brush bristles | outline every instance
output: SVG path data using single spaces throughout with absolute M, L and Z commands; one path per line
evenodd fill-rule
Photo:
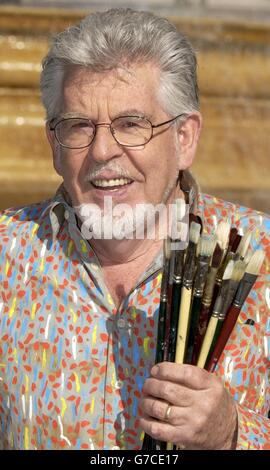
M 254 252 L 246 268 L 246 273 L 250 274 L 255 275 L 257 276 L 259 273 L 261 268 L 264 261 L 265 255 L 264 251 L 260 250 L 258 250 Z
M 234 261 L 232 260 L 230 260 L 227 265 L 224 273 L 223 276 L 222 280 L 226 280 L 231 279 L 232 273 L 233 273 L 234 265 Z
M 201 228 L 200 224 L 196 223 L 197 222 L 192 222 L 190 226 L 190 232 L 189 237 L 190 235 L 190 241 L 194 243 L 195 244 L 197 244 L 200 236 L 200 232 Z
M 197 255 L 199 256 L 212 257 L 213 253 L 216 243 L 216 236 L 214 235 L 202 235 L 199 240 L 197 248 Z
M 216 232 L 217 239 L 219 244 L 223 251 L 224 251 L 227 249 L 229 241 L 230 227 L 230 226 L 229 222 L 221 221 L 218 225 Z
M 231 278 L 233 281 L 240 282 L 245 272 L 246 264 L 244 261 L 240 260 L 239 260 L 235 262 Z
M 242 259 L 244 258 L 247 252 L 250 242 L 252 234 L 252 232 L 251 231 L 247 231 L 241 240 L 236 252 Z

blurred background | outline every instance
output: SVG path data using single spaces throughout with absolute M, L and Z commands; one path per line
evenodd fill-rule
M 71 24 L 78 21 L 89 12 L 114 6 L 130 6 L 139 9 L 147 9 L 169 18 L 189 37 L 198 54 L 201 108 L 204 118 L 204 127 L 193 171 L 204 192 L 266 212 L 270 212 L 270 0 L 140 0 L 136 1 L 46 0 L 0 0 L 0 208 L 33 202 L 52 196 L 60 181 L 53 169 L 50 151 L 44 133 L 44 111 L 40 102 L 39 85 L 40 63 L 47 51 L 51 36 Z

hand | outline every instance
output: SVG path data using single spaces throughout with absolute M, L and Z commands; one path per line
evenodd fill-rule
M 185 449 L 214 449 L 218 450 L 225 449 L 234 449 L 236 445 L 237 421 L 236 403 L 226 390 L 221 380 L 214 375 L 195 366 L 187 365 L 180 365 L 168 362 L 163 362 L 153 367 L 151 371 L 151 377 L 146 380 L 143 389 L 144 396 L 141 403 L 143 414 L 140 423 L 144 431 L 155 439 L 173 443 Z

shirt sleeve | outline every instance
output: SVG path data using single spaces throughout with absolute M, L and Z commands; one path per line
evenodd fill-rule
M 270 450 L 270 419 L 257 413 L 252 410 L 248 409 L 243 406 L 238 404 L 238 429 L 237 450 Z
M 240 313 L 239 318 L 225 348 L 219 364 L 219 374 L 230 394 L 237 404 L 238 416 L 238 427 L 237 450 L 270 450 L 270 421 L 269 416 L 270 406 L 270 321 L 268 304 L 270 291 L 269 275 L 259 278 Z

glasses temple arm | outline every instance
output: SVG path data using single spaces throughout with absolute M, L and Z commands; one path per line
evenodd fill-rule
M 185 115 L 185 113 L 181 113 L 183 114 L 180 114 L 177 116 L 171 119 L 156 125 L 153 125 L 152 123 L 152 128 L 157 128 L 161 126 L 172 122 L 178 118 Z

